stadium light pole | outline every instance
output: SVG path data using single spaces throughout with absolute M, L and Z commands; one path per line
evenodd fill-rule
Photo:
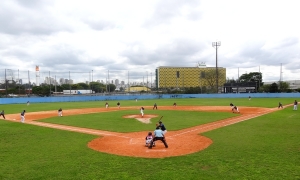
M 218 50 L 217 52 L 219 46 L 221 46 L 221 42 L 219 41 L 217 42 L 212 42 L 212 46 L 216 49 L 216 90 L 218 94 L 218 61 L 217 54 Z

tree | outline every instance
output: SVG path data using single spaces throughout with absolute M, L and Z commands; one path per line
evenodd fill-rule
M 216 80 L 216 72 L 212 71 L 208 71 L 207 73 L 206 71 L 205 78 L 207 82 L 209 87 L 213 89 L 215 89 L 213 87 L 215 86 Z
M 278 92 L 278 87 L 277 83 L 272 83 L 270 86 L 269 92 L 272 93 L 274 93 Z
M 261 86 L 258 90 L 260 92 L 270 92 L 270 86 L 272 86 L 268 84 L 266 85 Z
M 115 91 L 116 87 L 114 84 L 108 84 L 107 86 L 107 90 L 108 92 L 112 92 Z
M 96 93 L 104 92 L 104 91 L 106 88 L 104 84 L 97 82 L 92 82 L 91 81 L 90 86 L 93 92 L 94 91 Z
M 85 83 L 77 83 L 79 89 L 77 90 L 84 89 L 85 90 L 90 89 L 89 85 Z
M 239 82 L 243 83 L 244 82 L 253 82 L 257 81 L 262 82 L 262 74 L 259 72 L 250 72 L 249 74 L 245 73 L 247 74 L 242 74 L 239 78 Z
M 281 92 L 288 92 L 289 86 L 290 85 L 286 82 L 280 81 L 278 83 L 280 93 Z

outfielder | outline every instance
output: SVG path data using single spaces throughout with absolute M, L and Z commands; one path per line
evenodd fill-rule
M 105 106 L 107 109 L 109 106 L 109 105 L 106 101 Z

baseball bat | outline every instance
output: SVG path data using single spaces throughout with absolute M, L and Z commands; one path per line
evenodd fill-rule
M 162 115 L 159 120 L 160 122 L 163 117 Z

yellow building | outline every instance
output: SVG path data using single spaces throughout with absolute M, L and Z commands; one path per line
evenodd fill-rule
M 133 86 L 129 88 L 130 89 L 126 88 L 125 91 L 126 92 L 136 92 L 147 91 L 145 92 L 149 91 L 150 93 L 151 89 L 150 88 L 143 86 Z
M 191 87 L 205 87 L 209 89 L 213 88 L 214 89 L 217 87 L 216 82 L 217 76 L 215 67 L 207 67 L 204 65 L 200 65 L 202 66 L 194 67 L 170 67 L 162 66 L 157 68 L 156 71 L 156 87 L 161 88 L 181 88 L 186 87 L 184 88 Z M 220 92 L 221 88 L 226 81 L 226 68 L 218 67 L 218 84 L 219 90 Z

